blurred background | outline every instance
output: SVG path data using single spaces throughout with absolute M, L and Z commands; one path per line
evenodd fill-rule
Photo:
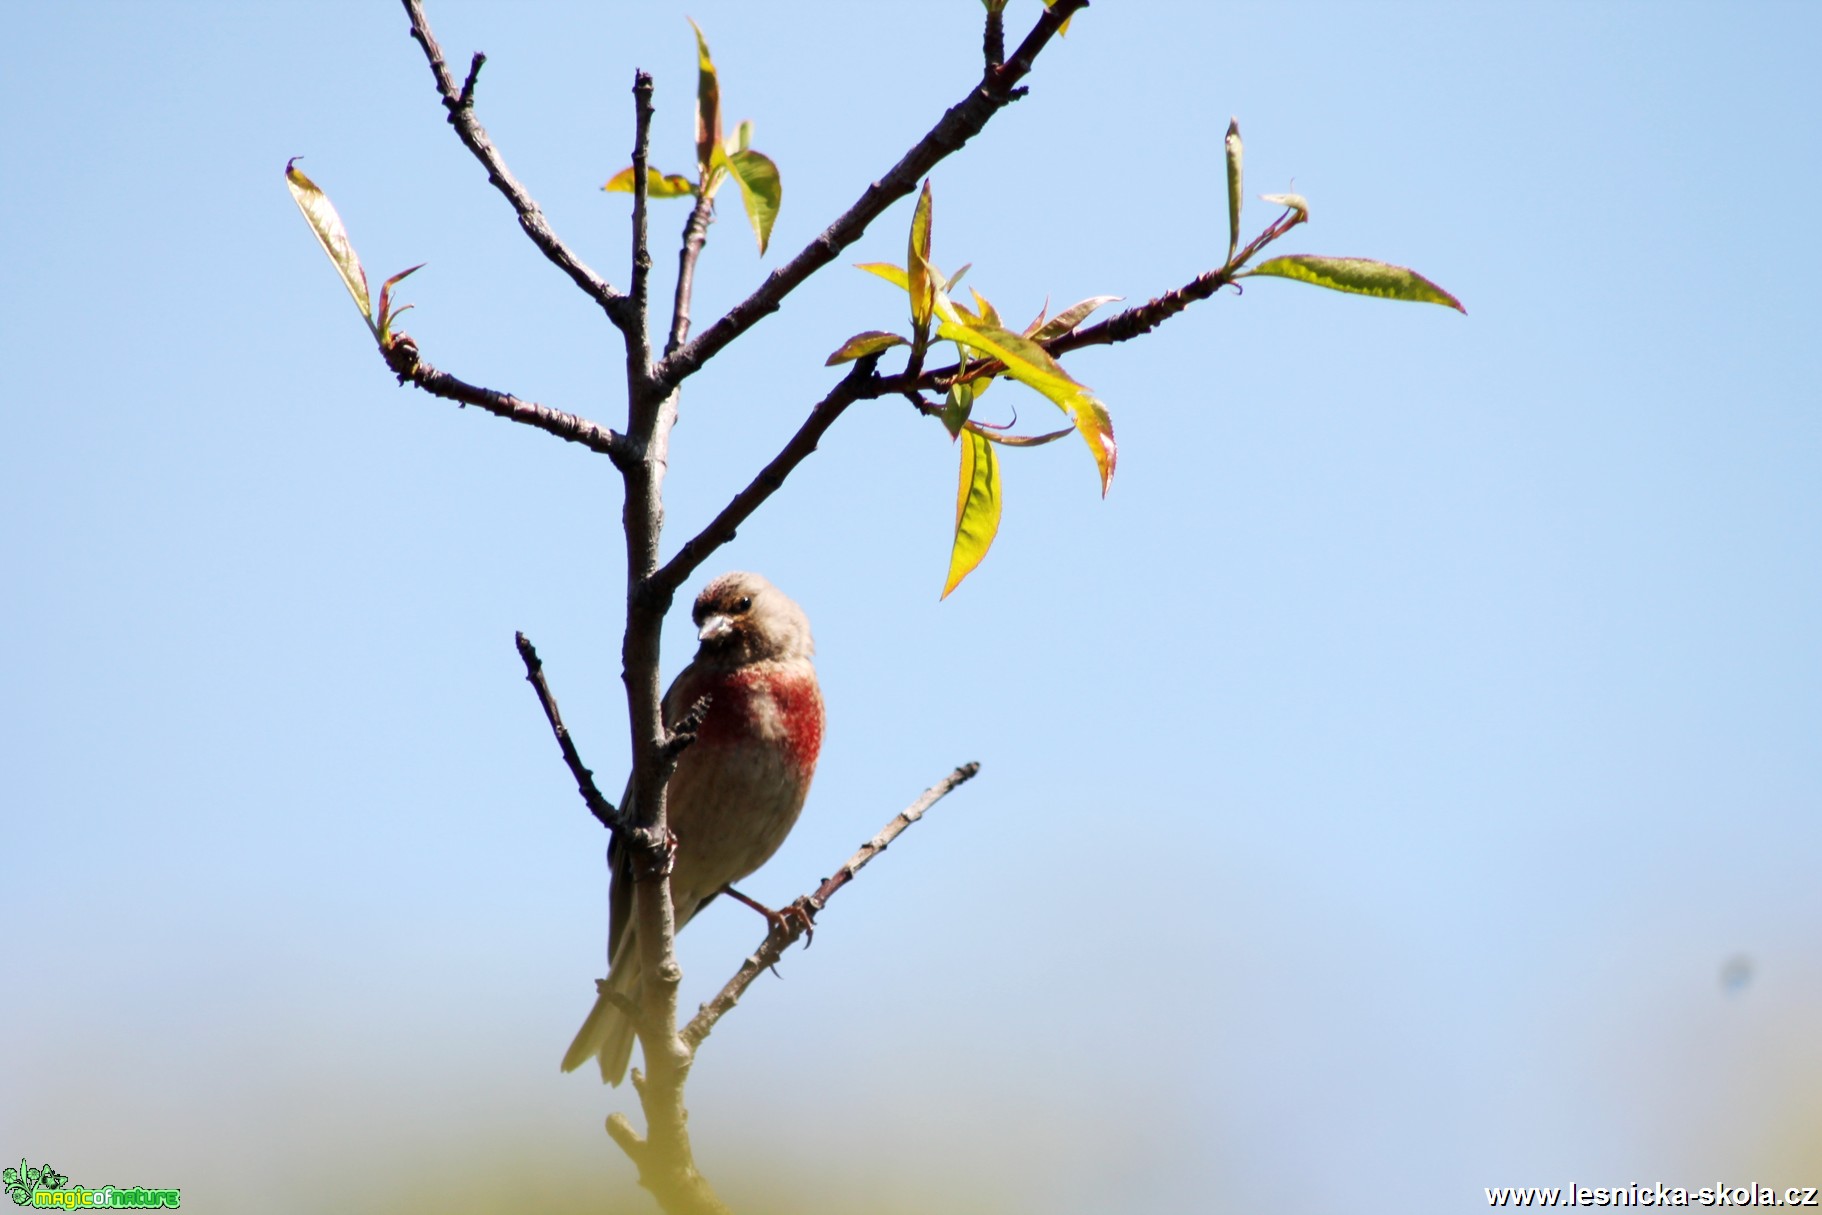
M 1479 1210 L 1489 1185 L 1822 1185 L 1822 591 L 1818 307 L 1803 249 L 1822 159 L 1821 11 L 1811 4 L 1119 4 L 1084 12 L 986 134 L 935 172 L 935 254 L 1015 321 L 1096 293 L 1143 300 L 1219 263 L 1227 248 L 1221 134 L 1239 117 L 1251 194 L 1296 188 L 1313 219 L 1276 250 L 1371 256 L 1415 267 L 1462 297 L 1470 315 L 1262 280 L 1194 307 L 1146 340 L 1066 360 L 1113 411 L 1121 465 L 1104 502 L 1080 442 L 1004 454 L 1005 523 L 984 566 L 942 603 L 957 455 L 939 427 L 892 400 L 860 405 L 710 568 L 765 571 L 814 621 L 830 731 L 805 819 L 748 892 L 777 903 L 808 889 L 927 785 L 966 759 L 985 768 L 829 907 L 810 952 L 792 954 L 708 1042 L 690 1091 L 699 1161 L 737 1209 L 996 1212 Z M 374 281 L 419 261 L 404 322 L 429 360 L 467 379 L 619 426 L 619 336 L 532 247 L 450 130 L 398 4 L 16 4 L 6 14 L 1 348 L 11 403 L 0 459 L 0 794 L 10 978 L 0 1020 L 0 1158 L 49 1162 L 79 1185 L 176 1186 L 198 1211 L 649 1210 L 600 1124 L 635 1098 L 556 1067 L 604 968 L 605 836 L 579 803 L 512 650 L 515 628 L 534 639 L 584 753 L 612 795 L 625 775 L 618 477 L 601 457 L 394 384 L 281 181 L 290 156 L 331 194 Z M 697 279 L 700 325 L 810 240 L 979 79 L 980 5 L 434 3 L 429 14 L 454 66 L 485 49 L 478 112 L 514 170 L 592 267 L 625 287 L 629 198 L 598 190 L 630 158 L 633 67 L 657 74 L 654 164 L 691 169 L 695 17 L 714 49 L 729 124 L 750 117 L 785 186 L 771 253 L 760 259 L 730 185 Z M 909 200 L 687 387 L 668 486 L 670 548 L 707 521 L 837 378 L 822 359 L 855 330 L 903 327 L 903 296 L 848 263 L 902 259 Z M 718 906 L 681 938 L 688 1007 L 713 991 L 761 935 L 750 912 Z M 654 203 L 655 297 L 668 298 L 685 203 Z M 1054 408 L 1009 386 L 984 411 L 1050 430 Z M 684 605 L 667 629 L 666 677 L 690 656 Z M 1009 45 L 1040 10 L 1013 0 Z

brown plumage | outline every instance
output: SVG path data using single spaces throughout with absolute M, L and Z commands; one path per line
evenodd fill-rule
M 663 719 L 671 727 L 706 693 L 712 698 L 695 742 L 682 752 L 668 787 L 668 822 L 678 844 L 670 885 L 679 930 L 719 892 L 755 871 L 779 849 L 802 809 L 820 748 L 824 722 L 822 701 L 812 662 L 813 646 L 808 621 L 800 607 L 758 574 L 734 571 L 716 578 L 701 591 L 691 612 L 699 631 L 700 649 L 663 698 Z M 632 914 L 633 880 L 626 852 L 616 844 L 610 846 L 609 989 L 637 1000 L 640 980 L 636 926 Z M 563 1071 L 573 1070 L 594 1056 L 607 1083 L 617 1085 L 625 1076 L 634 1040 L 632 1025 L 602 994 L 563 1059 Z M 631 804 L 631 784 L 621 805 Z

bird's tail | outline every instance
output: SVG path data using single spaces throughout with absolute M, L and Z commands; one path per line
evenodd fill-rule
M 561 1065 L 564 1072 L 573 1071 L 592 1058 L 597 1058 L 604 1083 L 617 1086 L 626 1075 L 636 1034 L 632 1023 L 609 996 L 614 992 L 637 1003 L 639 991 L 637 956 L 632 933 L 627 932 L 606 980 L 598 981 L 598 999 L 567 1051 Z

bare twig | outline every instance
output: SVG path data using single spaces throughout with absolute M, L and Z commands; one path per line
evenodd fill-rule
M 516 646 L 526 669 L 526 677 L 533 687 L 561 750 L 565 762 L 576 780 L 578 791 L 596 819 L 612 832 L 622 828 L 621 814 L 600 792 L 594 781 L 592 771 L 585 766 L 564 723 L 544 675 L 541 662 L 531 642 L 523 633 L 515 633 Z
M 469 71 L 462 85 L 458 99 L 459 107 L 471 109 L 479 72 L 486 62 L 486 55 L 478 51 L 473 54 Z
M 711 553 L 733 539 L 739 526 L 777 491 L 794 468 L 815 451 L 821 438 L 848 407 L 857 400 L 880 395 L 874 389 L 878 353 L 859 359 L 849 373 L 817 405 L 781 451 L 735 496 L 709 524 L 687 541 L 651 579 L 653 586 L 672 594 Z
M 989 6 L 986 13 L 983 37 L 983 52 L 985 69 L 989 72 L 996 70 L 1004 60 L 1004 29 L 1003 10 Z
M 808 914 L 781 917 L 759 947 L 712 1000 L 704 1004 L 680 1035 L 692 1051 L 711 1033 L 718 1020 L 734 1007 L 753 981 L 781 958 L 786 949 L 808 930 L 809 917 L 821 910 L 835 893 L 854 879 L 855 875 L 939 800 L 977 774 L 981 765 L 972 761 L 961 766 L 927 790 L 864 845 L 813 893 L 802 898 L 795 904 Z
M 473 111 L 474 87 L 484 56 L 475 55 L 467 80 L 458 87 L 425 16 L 421 0 L 402 0 L 411 24 L 411 34 L 422 47 L 450 122 L 462 141 L 488 172 L 489 181 L 509 200 L 521 226 L 537 247 L 595 301 L 618 327 L 625 324 L 623 295 L 589 268 L 553 232 L 536 202 L 510 172 Z
M 433 395 L 483 409 L 491 414 L 533 427 L 605 455 L 619 465 L 633 457 L 626 437 L 587 419 L 524 400 L 507 393 L 467 383 L 419 358 L 415 343 L 407 335 L 398 334 L 384 354 L 401 383 L 409 383 Z
M 983 74 L 983 79 L 962 101 L 951 107 L 928 133 L 883 177 L 868 186 L 859 199 L 838 219 L 783 266 L 770 273 L 760 287 L 696 337 L 669 354 L 654 370 L 659 384 L 673 386 L 698 370 L 710 358 L 780 306 L 784 297 L 863 235 L 868 225 L 896 200 L 912 193 L 929 170 L 980 132 L 997 112 L 1024 94 L 1018 84 L 1064 20 L 1087 5 L 1087 0 L 1059 0 L 1046 10 L 1011 59 Z
M 679 269 L 675 295 L 672 324 L 665 352 L 667 357 L 676 351 L 687 338 L 690 327 L 694 269 L 705 242 L 713 208 L 712 200 L 704 195 L 698 197 L 686 222 L 679 251 Z
M 648 169 L 653 80 L 649 72 L 635 71 L 633 90 L 635 101 L 635 140 L 633 152 L 633 178 L 632 243 L 629 327 L 626 331 L 628 375 L 642 380 L 649 375 L 652 356 L 649 323 L 648 281 L 652 263 L 648 238 Z

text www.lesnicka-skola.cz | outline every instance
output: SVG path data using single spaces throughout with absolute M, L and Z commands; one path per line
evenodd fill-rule
M 1728 1185 L 1720 1184 L 1699 1188 L 1685 1188 L 1658 1183 L 1654 1185 L 1637 1184 L 1615 1187 L 1593 1187 L 1574 1185 L 1563 1187 L 1487 1187 L 1484 1192 L 1491 1207 L 1813 1207 L 1822 1206 L 1822 1192 L 1816 1186 L 1779 1188 L 1761 1184 Z

